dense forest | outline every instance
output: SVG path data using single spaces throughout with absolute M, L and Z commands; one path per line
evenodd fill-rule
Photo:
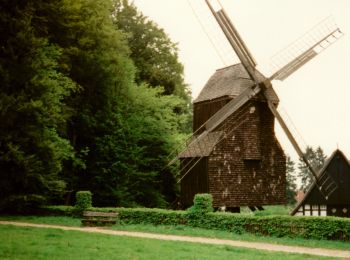
M 94 195 L 94 205 L 99 206 L 132 206 L 165 207 L 175 200 L 177 194 L 176 171 L 165 167 L 168 155 L 178 143 L 182 141 L 191 130 L 191 102 L 190 93 L 184 81 L 183 67 L 179 61 L 177 48 L 164 31 L 138 11 L 134 5 L 126 0 L 26 0 L 3 0 L 0 9 L 0 182 L 0 211 L 15 206 L 19 209 L 55 203 L 64 204 L 74 203 L 74 193 L 79 190 L 90 190 Z

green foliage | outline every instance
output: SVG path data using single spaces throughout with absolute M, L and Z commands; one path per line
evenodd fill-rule
M 87 234 L 82 232 L 70 231 L 65 231 L 54 229 L 42 229 L 26 227 L 20 227 L 6 226 L 2 225 L 0 228 L 0 239 L 1 243 L 0 258 L 5 259 L 111 259 L 193 259 L 194 255 L 198 259 L 234 259 L 238 258 L 259 260 L 262 259 L 305 259 L 305 255 L 262 251 L 217 245 L 210 246 L 199 243 L 192 243 L 177 241 L 164 241 L 152 239 L 138 238 L 122 236 L 112 236 L 104 234 L 91 233 Z
M 150 20 L 139 11 L 134 4 L 126 0 L 114 0 L 115 9 L 114 13 L 114 23 L 116 27 L 126 33 L 131 53 L 130 56 L 137 68 L 136 75 L 136 82 L 139 84 L 146 82 L 153 87 L 162 86 L 165 90 L 165 94 L 175 94 L 185 98 L 189 98 L 183 77 L 183 66 L 178 60 L 178 50 L 177 45 L 173 43 L 163 29 L 159 28 L 157 24 Z
M 166 157 L 184 135 L 174 133 L 178 132 L 178 121 L 182 119 L 173 112 L 173 108 L 181 101 L 177 96 L 161 96 L 162 88 L 151 88 L 143 86 L 130 86 L 128 95 L 119 104 L 119 109 L 113 116 L 113 120 L 108 123 L 108 134 L 96 139 L 96 153 L 100 155 L 95 160 L 94 176 L 89 185 L 96 192 L 98 197 L 95 201 L 98 205 L 111 206 L 117 205 L 124 206 L 136 206 L 141 205 L 149 207 L 165 207 L 168 201 L 175 200 L 175 174 L 165 167 L 168 162 Z
M 279 237 L 296 237 L 309 239 L 350 240 L 350 219 L 327 217 L 328 218 L 318 217 L 303 217 L 281 216 L 247 216 L 239 214 L 225 213 L 210 213 L 204 214 L 200 217 L 194 217 L 186 211 L 168 211 L 156 209 L 129 209 L 119 208 L 114 210 L 119 212 L 121 221 L 128 224 L 150 224 L 157 225 L 161 224 L 172 225 L 186 224 L 188 226 L 202 228 L 228 231 L 239 234 L 246 232 L 259 235 Z
M 178 59 L 178 51 L 177 44 L 173 43 L 165 31 L 138 10 L 134 4 L 128 0 L 114 0 L 114 10 L 113 15 L 116 28 L 126 33 L 127 37 L 128 45 L 130 49 L 130 57 L 133 61 L 136 67 L 135 80 L 139 86 L 145 83 L 151 87 L 157 87 L 161 86 L 164 90 L 163 95 L 174 95 L 180 98 L 182 102 L 175 107 L 174 111 L 183 118 L 181 126 L 181 132 L 190 133 L 192 126 L 192 108 L 190 91 L 184 81 L 183 66 Z
M 77 211 L 74 206 L 66 206 L 59 205 L 55 206 L 43 206 L 36 210 L 35 212 L 37 215 L 44 216 L 76 216 L 74 215 L 80 216 L 80 212 L 77 212 Z
M 91 190 L 94 195 L 94 204 L 104 206 L 126 205 L 133 206 L 164 207 L 177 198 L 176 170 L 165 168 L 168 156 L 190 130 L 190 96 L 183 79 L 183 68 L 178 59 L 176 45 L 172 43 L 164 31 L 137 12 L 134 6 L 124 2 L 125 9 L 111 0 L 78 0 L 74 1 L 58 0 L 49 1 L 31 0 L 25 2 L 5 0 L 0 11 L 0 112 L 0 210 L 9 210 L 15 206 L 19 208 L 36 207 L 48 203 L 72 203 L 73 199 L 67 195 L 80 190 Z M 121 7 L 113 12 L 115 6 Z
M 118 212 L 121 223 L 130 224 L 173 225 L 171 226 L 185 225 L 189 227 L 193 227 L 214 230 L 229 231 L 237 234 L 248 233 L 267 236 L 313 239 L 338 240 L 350 241 L 350 219 L 333 217 L 309 217 L 279 216 L 274 215 L 266 216 L 259 216 L 230 213 L 208 213 L 195 217 L 187 211 L 177 211 L 160 209 L 138 208 L 89 208 L 93 211 L 104 212 Z M 72 207 L 55 206 L 45 207 L 48 216 L 48 212 L 60 212 L 60 215 L 71 215 Z
M 322 168 L 324 164 L 327 157 L 325 156 L 323 151 L 321 147 L 317 147 L 316 149 L 311 148 L 313 147 L 308 146 L 304 154 L 311 165 L 315 170 L 317 172 Z M 306 192 L 312 183 L 314 179 L 311 172 L 307 166 L 302 160 L 303 159 L 299 159 L 298 167 L 299 171 L 299 177 L 301 178 L 301 182 L 302 184 L 301 189 L 305 192 Z
M 193 201 L 194 202 L 193 206 L 188 209 L 188 212 L 191 214 L 196 215 L 200 215 L 205 214 L 211 212 L 213 212 L 213 208 L 212 205 L 213 199 L 211 194 L 196 194 Z
M 296 199 L 295 197 L 297 192 L 297 188 L 295 172 L 295 164 L 289 156 L 287 156 L 286 167 L 286 192 L 287 202 L 289 205 L 293 205 L 296 203 Z
M 92 193 L 89 191 L 78 191 L 76 194 L 76 199 L 75 208 L 76 210 L 81 212 L 87 209 L 92 207 Z
M 166 225 L 181 225 L 187 223 L 186 215 L 186 211 L 177 211 L 158 209 L 136 208 L 137 209 L 120 208 L 116 208 L 119 215 L 120 220 L 124 223 L 133 224 L 139 224 Z
M 71 145 L 64 137 L 63 131 L 70 115 L 65 100 L 76 88 L 76 84 L 70 79 L 61 67 L 62 49 L 58 46 L 49 42 L 47 38 L 40 36 L 41 24 L 40 13 L 45 12 L 49 5 L 39 1 L 28 1 L 24 3 L 9 1 L 5 1 L 0 10 L 0 32 L 2 36 L 0 40 L 0 111 L 0 195 L 2 199 L 0 203 L 0 210 L 8 211 L 36 207 L 46 202 L 61 198 L 65 188 L 65 183 L 58 175 L 62 169 L 64 161 L 72 157 L 73 153 Z
M 88 189 L 94 193 L 94 204 L 102 206 L 133 206 L 164 207 L 176 198 L 175 173 L 168 169 L 162 171 L 166 163 L 166 157 L 182 138 L 184 126 L 188 120 L 188 113 L 176 113 L 179 108 L 186 107 L 184 99 L 164 95 L 161 88 L 150 89 L 145 85 L 135 85 L 134 80 L 140 67 L 134 67 L 135 62 L 131 44 L 143 40 L 137 36 L 129 38 L 130 31 L 124 30 L 124 33 L 116 29 L 111 18 L 116 19 L 120 14 L 110 15 L 111 1 L 101 0 L 80 0 L 60 10 L 59 34 L 52 35 L 52 40 L 64 48 L 65 58 L 71 77 L 80 85 L 80 91 L 67 101 L 75 112 L 69 121 L 68 136 L 75 150 L 76 158 L 64 170 L 64 176 L 71 190 Z M 163 62 L 162 68 L 175 72 L 170 64 Z M 169 40 L 169 44 L 162 46 L 162 53 L 173 47 Z M 144 55 L 151 47 L 145 47 L 140 50 L 140 55 Z M 182 80 L 182 70 L 176 70 L 175 74 Z M 147 80 L 135 81 L 140 84 L 145 81 L 151 85 Z M 68 29 L 72 34 L 64 34 Z M 128 20 L 134 20 L 131 14 Z M 84 9 L 78 8 L 80 4 Z

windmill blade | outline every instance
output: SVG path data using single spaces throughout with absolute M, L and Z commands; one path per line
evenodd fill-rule
M 326 49 L 344 35 L 335 23 L 331 16 L 321 22 L 308 32 L 294 42 L 285 49 L 281 51 L 272 58 L 273 59 L 272 63 L 276 72 L 270 77 L 270 81 L 274 79 L 283 81 L 285 79 L 301 67 L 320 53 Z
M 226 120 L 229 116 L 233 114 L 253 97 L 257 95 L 262 89 L 262 87 L 258 85 L 254 85 L 251 87 L 249 87 L 238 96 L 229 102 L 211 117 L 198 129 L 204 130 L 201 134 L 197 135 L 196 134 L 198 130 L 188 139 L 189 141 L 185 148 L 180 151 L 177 151 L 177 156 L 170 161 L 168 165 L 169 166 L 173 164 L 177 161 L 179 155 L 183 154 L 188 148 L 194 147 L 197 149 L 196 154 L 205 155 L 208 148 L 199 144 L 206 143 L 215 143 L 216 141 L 215 139 L 221 136 L 209 136 L 211 132 L 212 132 Z M 212 138 L 214 140 L 208 140 Z M 191 155 L 187 157 L 191 157 Z
M 215 135 L 216 135 L 216 138 L 214 138 L 212 145 L 215 146 L 223 140 L 239 127 L 248 121 L 248 118 L 245 116 L 250 112 L 246 111 L 243 115 L 239 115 L 238 124 L 232 125 L 228 127 L 227 127 L 222 131 L 217 131 Z M 190 151 L 188 154 L 182 157 L 183 158 L 192 158 L 189 162 L 184 165 L 180 171 L 181 172 L 189 167 L 189 168 L 182 176 L 178 181 L 177 183 L 180 183 L 182 179 L 184 179 L 187 175 L 198 163 L 203 157 L 208 156 L 208 153 L 207 155 L 203 154 L 199 156 L 195 157 Z M 192 143 L 192 145 L 197 145 L 200 143 L 196 142 L 198 143 Z
M 210 117 L 204 125 L 206 131 L 208 131 L 208 132 L 212 131 L 216 128 L 223 122 L 231 115 L 235 112 L 253 97 L 257 95 L 261 90 L 262 89 L 259 85 L 255 85 L 253 86 L 248 88 L 244 91 L 237 97 L 233 99 L 229 102 L 211 117 Z
M 264 93 L 265 96 L 267 100 L 269 108 L 279 123 L 284 132 L 294 148 L 298 155 L 303 161 L 309 169 L 313 176 L 320 191 L 324 196 L 327 200 L 331 194 L 337 189 L 337 185 L 332 178 L 328 175 L 326 175 L 318 176 L 317 172 L 314 168 L 309 162 L 305 155 L 302 151 L 296 140 L 285 122 L 275 106 L 270 100 L 269 96 Z
M 238 59 L 236 55 L 229 42 L 227 41 L 225 36 L 215 18 L 212 14 L 210 10 L 203 0 L 186 0 L 203 32 L 206 36 L 213 47 L 218 57 L 221 61 L 224 66 L 228 66 L 237 63 Z
M 226 14 L 220 3 L 216 0 L 216 6 L 220 9 L 216 11 L 212 4 L 210 0 L 205 0 L 208 6 L 215 18 L 225 35 L 228 41 L 234 50 L 241 62 L 252 79 L 257 82 L 257 79 L 255 75 L 255 71 L 256 63 L 246 45 L 235 28 L 229 17 Z

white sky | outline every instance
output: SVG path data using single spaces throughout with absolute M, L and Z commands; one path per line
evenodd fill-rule
M 302 35 L 327 16 L 332 15 L 340 28 L 345 34 L 341 39 L 301 68 L 283 82 L 274 81 L 273 85 L 281 100 L 280 107 L 287 112 L 301 136 L 297 138 L 301 146 L 310 145 L 314 147 L 321 146 L 328 157 L 338 146 L 350 160 L 350 84 L 347 80 L 350 69 L 350 0 L 221 0 L 222 4 L 256 60 L 261 70 L 265 71 L 272 56 Z M 185 65 L 185 80 L 190 86 L 194 99 L 215 70 L 224 66 L 194 15 L 188 1 L 192 2 L 197 11 L 206 7 L 204 0 L 134 0 L 134 4 L 147 16 L 165 30 L 173 41 L 178 43 L 180 60 Z M 276 127 L 277 136 L 286 153 L 292 156 L 295 160 L 296 154 L 279 127 Z M 229 56 L 232 64 L 238 62 L 238 58 Z M 217 39 L 214 31 L 207 27 L 211 36 Z M 222 51 L 221 46 L 216 46 Z

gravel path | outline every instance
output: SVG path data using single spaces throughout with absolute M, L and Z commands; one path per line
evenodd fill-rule
M 199 243 L 217 245 L 224 245 L 236 247 L 246 248 L 280 252 L 295 253 L 324 256 L 329 256 L 350 259 L 350 251 L 318 248 L 311 248 L 296 246 L 289 246 L 255 242 L 240 241 L 221 239 L 217 239 L 201 237 L 196 237 L 172 235 L 158 234 L 138 232 L 122 231 L 91 227 L 74 227 L 54 225 L 38 224 L 10 221 L 0 221 L 0 225 L 11 225 L 23 227 L 58 229 L 72 231 L 77 231 L 91 233 L 100 233 L 109 235 L 124 236 L 153 239 L 173 241 L 181 241 L 195 243 Z

